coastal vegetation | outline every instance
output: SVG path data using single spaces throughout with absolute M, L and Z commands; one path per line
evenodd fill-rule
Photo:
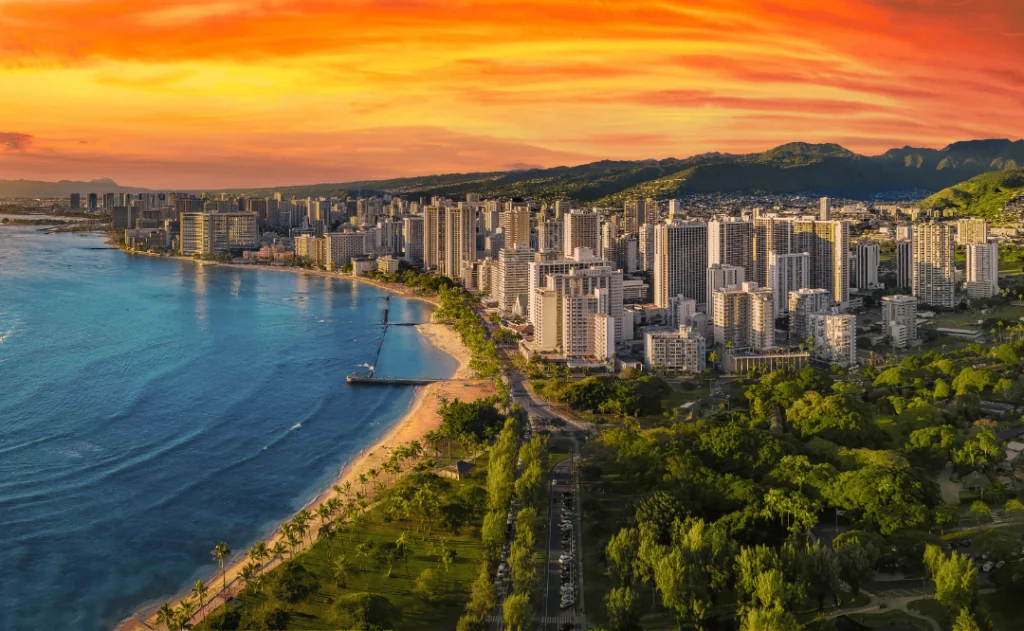
M 194 628 L 201 629 L 290 629 L 300 622 L 303 629 L 422 629 L 453 628 L 470 596 L 477 591 L 479 569 L 494 552 L 483 533 L 485 508 L 511 492 L 507 486 L 508 450 L 518 444 L 522 413 L 505 418 L 485 404 L 469 405 L 452 402 L 443 408 L 443 435 L 469 425 L 493 436 L 491 425 L 500 422 L 504 428 L 495 441 L 472 442 L 469 430 L 458 433 L 465 438 L 449 455 L 415 442 L 398 449 L 380 469 L 360 478 L 360 484 L 335 488 L 335 494 L 314 513 L 303 511 L 281 527 L 279 540 L 272 546 L 260 541 L 247 552 L 248 561 L 238 577 L 244 589 L 232 602 L 215 610 Z M 444 466 L 458 458 L 468 458 L 477 466 L 467 475 L 457 478 L 440 476 Z M 166 606 L 179 621 L 189 611 L 182 602 L 176 610 Z M 480 418 L 468 419 L 469 411 L 474 409 Z

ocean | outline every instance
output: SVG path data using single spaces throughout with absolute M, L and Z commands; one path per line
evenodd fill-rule
M 387 292 L 345 280 L 265 270 L 247 270 L 126 254 L 106 247 L 98 235 L 46 234 L 34 227 L 0 227 L 0 629 L 21 631 L 61 629 L 108 630 L 141 605 L 167 598 L 216 570 L 209 552 L 222 539 L 238 554 L 317 495 L 361 449 L 375 442 L 410 406 L 414 390 L 348 386 L 344 377 L 373 362 L 382 332 L 381 319 Z M 377 375 L 446 377 L 455 371 L 455 360 L 430 345 L 412 326 L 390 328 L 377 367 Z M 432 309 L 427 303 L 391 297 L 391 322 L 426 322 Z

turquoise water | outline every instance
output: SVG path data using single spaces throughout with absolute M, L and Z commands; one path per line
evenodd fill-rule
M 410 406 L 412 389 L 352 388 L 343 378 L 373 359 L 380 338 L 385 292 L 341 280 L 281 272 L 240 270 L 158 258 L 132 257 L 104 246 L 102 237 L 42 233 L 36 228 L 9 227 L 0 231 L 0 630 L 71 629 L 89 631 L 110 628 L 140 605 L 171 595 L 214 570 L 208 551 L 221 539 L 240 552 L 328 485 L 348 459 L 372 442 Z M 387 335 L 377 374 L 395 376 L 448 376 L 456 362 L 430 345 L 411 327 L 393 327 Z M 391 298 L 392 322 L 423 322 L 429 318 L 429 304 Z

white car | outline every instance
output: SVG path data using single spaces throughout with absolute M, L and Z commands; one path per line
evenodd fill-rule
M 994 566 L 993 562 L 990 561 L 985 563 L 982 567 L 982 571 L 985 572 L 990 572 Z

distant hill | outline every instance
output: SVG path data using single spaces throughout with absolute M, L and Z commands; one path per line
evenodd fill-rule
M 640 197 L 677 197 L 692 193 L 748 193 L 781 194 L 806 193 L 868 199 L 879 194 L 916 190 L 939 191 L 984 173 L 1024 167 L 1024 140 L 991 139 L 954 143 L 940 150 L 905 147 L 874 156 L 859 155 L 835 144 L 789 143 L 761 153 L 745 154 L 708 153 L 680 159 L 625 161 L 607 160 L 569 167 L 461 174 L 446 174 L 403 178 L 267 188 L 230 189 L 212 191 L 266 196 L 275 190 L 296 197 L 388 193 L 418 196 L 448 195 L 461 196 L 472 191 L 486 196 L 527 197 L 546 201 L 567 198 L 602 205 L 619 205 L 626 199 Z M 73 192 L 141 191 L 118 186 L 111 181 L 50 183 L 0 180 L 0 197 L 65 196 Z
M 858 155 L 836 144 L 789 143 L 761 153 L 747 154 L 709 153 L 682 159 L 627 161 L 601 161 L 577 166 L 513 171 L 439 175 L 275 189 L 300 196 L 345 192 L 349 194 L 379 192 L 422 196 L 443 195 L 460 196 L 473 191 L 488 196 L 527 197 L 544 200 L 567 198 L 603 205 L 620 205 L 625 199 L 641 197 L 676 197 L 691 193 L 756 193 L 777 194 L 810 193 L 868 199 L 878 194 L 912 190 L 937 191 L 989 171 L 1014 168 L 1024 164 L 1024 141 L 1003 140 L 959 141 L 940 150 L 906 147 L 875 156 Z M 230 191 L 261 195 L 274 189 Z
M 147 192 L 147 189 L 120 186 L 108 177 L 87 182 L 62 180 L 58 182 L 50 182 L 26 180 L 0 180 L 0 198 L 40 198 L 67 197 L 74 193 L 80 193 L 84 196 L 93 192 L 100 194 L 109 192 L 126 193 Z
M 993 222 L 1017 221 L 1024 210 L 1024 168 L 1011 168 L 982 174 L 942 190 L 924 200 L 921 204 L 923 208 L 943 210 L 953 210 L 956 214 L 981 217 Z

